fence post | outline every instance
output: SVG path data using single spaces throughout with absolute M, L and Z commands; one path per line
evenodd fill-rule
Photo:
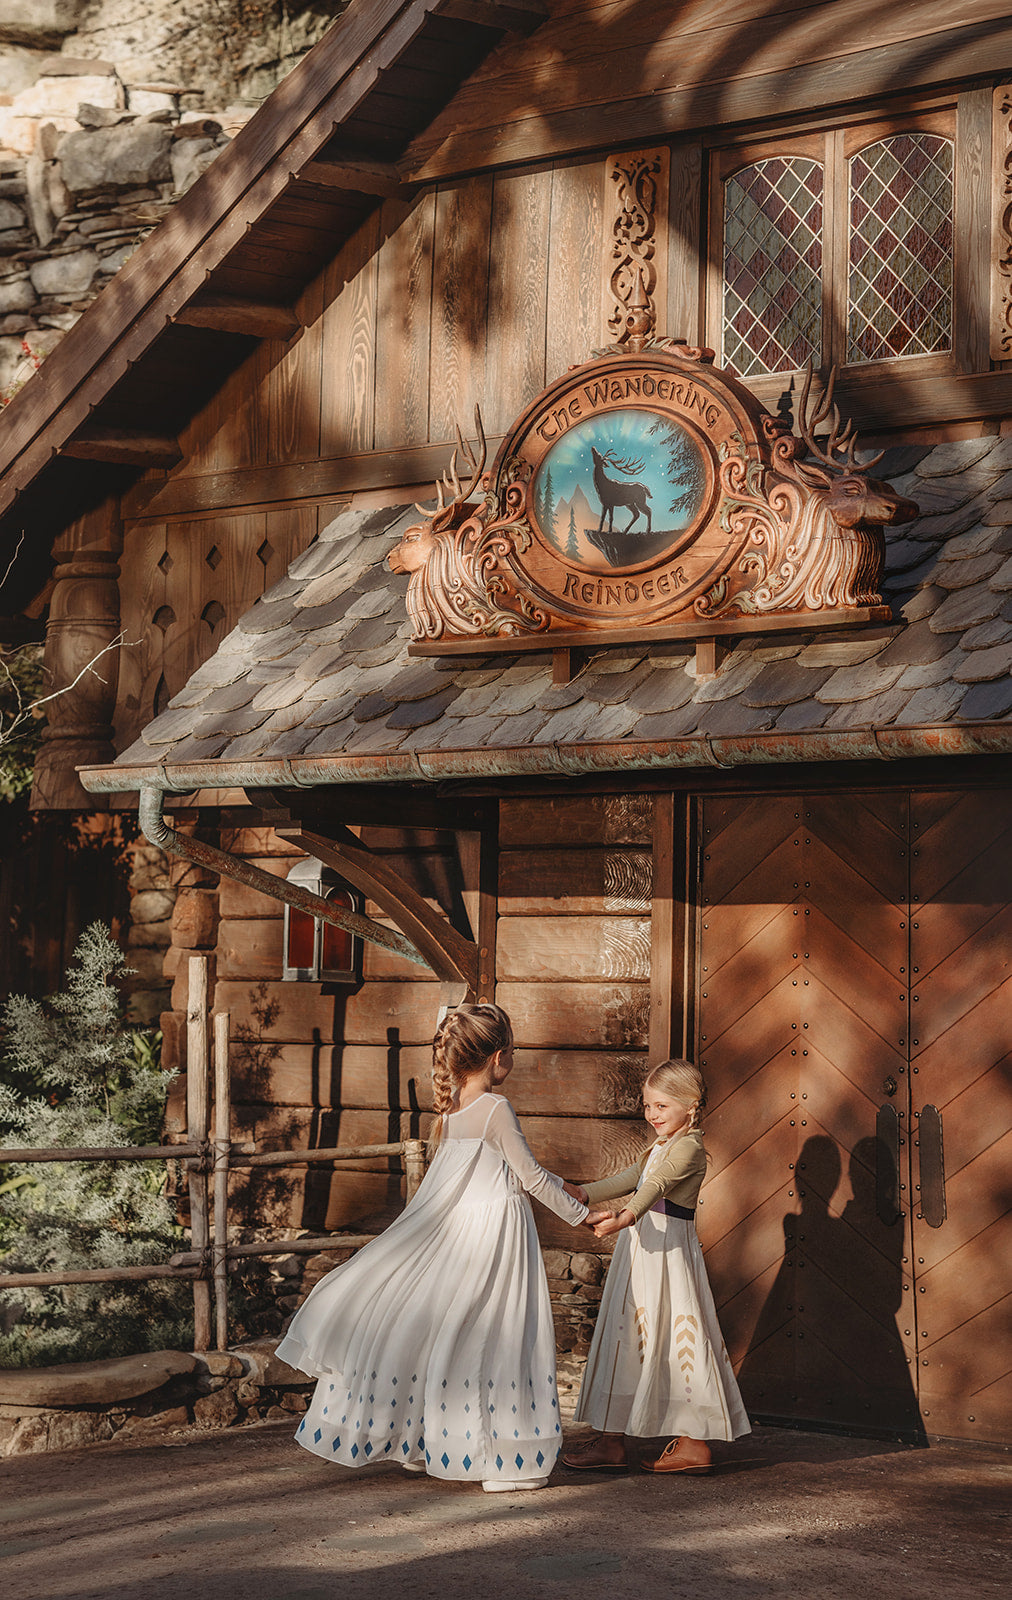
M 425 1174 L 425 1148 L 423 1140 L 404 1140 L 404 1161 L 406 1181 L 406 1201 L 410 1202 L 418 1188 Z
M 192 954 L 189 959 L 187 1029 L 187 1142 L 206 1147 L 209 1131 L 209 1105 L 207 1020 L 208 964 L 206 956 Z M 192 1249 L 200 1254 L 203 1276 L 194 1281 L 194 1351 L 206 1351 L 211 1345 L 210 1287 L 203 1264 L 209 1245 L 209 1198 L 206 1159 L 199 1158 L 188 1161 L 188 1180 Z
M 228 1347 L 227 1261 L 228 1233 L 228 1183 L 231 1131 L 229 1044 L 230 1016 L 226 1011 L 214 1014 L 214 1075 L 215 1081 L 214 1166 L 214 1247 L 213 1252 L 216 1331 L 216 1346 L 220 1351 Z

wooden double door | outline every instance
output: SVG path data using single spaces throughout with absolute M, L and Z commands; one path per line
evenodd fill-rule
M 759 1415 L 834 1423 L 864 1431 L 1012 1440 L 1012 1132 L 1012 808 L 1008 791 L 856 791 L 701 800 L 696 1052 L 710 1086 L 707 1138 L 714 1162 L 702 1198 L 698 1222 L 723 1327 L 749 1408 Z

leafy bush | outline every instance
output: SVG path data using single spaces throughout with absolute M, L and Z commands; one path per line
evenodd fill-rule
M 4 1008 L 4 1070 L 0 1084 L 0 1137 L 8 1147 L 103 1147 L 159 1143 L 169 1079 L 159 1065 L 157 1036 L 125 1027 L 118 983 L 128 972 L 107 928 L 95 922 L 81 936 L 68 970 L 66 988 L 43 1004 L 22 996 L 10 996 Z M 183 1235 L 166 1194 L 164 1162 L 10 1163 L 0 1169 L 0 1271 L 49 1272 L 161 1262 L 181 1246 Z M 154 1280 L 5 1291 L 0 1324 L 0 1366 L 34 1366 L 193 1343 L 187 1281 Z

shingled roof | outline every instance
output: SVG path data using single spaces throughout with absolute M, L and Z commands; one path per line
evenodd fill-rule
M 93 790 L 129 790 L 146 783 L 180 791 L 213 785 L 345 782 L 662 766 L 1008 751 L 1012 738 L 1012 439 L 982 438 L 924 448 L 902 447 L 882 464 L 901 492 L 920 503 L 922 518 L 888 539 L 885 590 L 896 621 L 862 630 L 744 637 L 708 680 L 697 679 L 691 647 L 648 644 L 601 648 L 567 685 L 552 686 L 549 653 L 412 659 L 404 601 L 407 579 L 389 572 L 384 558 L 418 514 L 413 507 L 344 511 L 291 566 L 286 577 L 263 596 L 113 768 L 93 769 L 82 780 Z

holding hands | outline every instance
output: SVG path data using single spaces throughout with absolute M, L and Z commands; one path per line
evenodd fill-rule
M 592 1228 L 597 1238 L 604 1238 L 620 1231 L 625 1228 L 633 1225 L 636 1219 L 632 1212 L 626 1209 L 622 1209 L 617 1214 L 609 1210 L 591 1212 L 585 1220 L 585 1225 Z

